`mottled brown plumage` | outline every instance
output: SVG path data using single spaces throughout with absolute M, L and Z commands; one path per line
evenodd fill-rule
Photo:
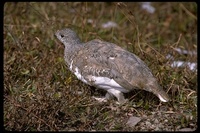
M 104 89 L 109 93 L 114 95 L 118 100 L 121 104 L 125 101 L 124 97 L 122 93 L 127 93 L 134 89 L 142 89 L 151 92 L 157 96 L 163 103 L 169 101 L 169 97 L 159 85 L 157 81 L 153 75 L 151 71 L 143 61 L 139 57 L 132 53 L 123 49 L 115 44 L 103 41 L 97 39 L 90 41 L 86 43 L 82 43 L 76 33 L 70 29 L 66 29 L 57 31 L 55 35 L 56 35 L 59 40 L 65 45 L 64 57 L 67 65 L 72 72 L 81 80 L 85 83 L 89 85 Z

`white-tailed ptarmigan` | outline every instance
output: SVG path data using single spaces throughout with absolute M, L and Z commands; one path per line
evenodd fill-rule
M 74 31 L 68 28 L 62 30 L 58 30 L 55 34 L 58 39 L 63 43 L 65 47 L 64 54 L 64 58 L 67 65 L 71 72 L 75 74 L 78 79 L 91 86 L 95 86 L 95 87 L 103 89 L 107 91 L 106 98 L 109 98 L 109 96 L 113 95 L 117 98 L 119 103 L 124 103 L 125 101 L 123 94 L 129 92 L 134 89 L 140 89 L 145 90 L 151 92 L 157 96 L 162 102 L 167 102 L 170 100 L 168 96 L 165 92 L 160 86 L 154 76 L 153 76 L 151 71 L 143 61 L 139 57 L 134 54 L 123 49 L 115 44 L 103 41 L 97 39 L 90 41 L 86 43 L 82 43 L 80 39 Z

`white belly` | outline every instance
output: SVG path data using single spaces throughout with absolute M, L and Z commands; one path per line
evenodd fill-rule
M 102 77 L 90 76 L 93 78 L 91 80 L 94 82 L 95 86 L 99 87 L 97 88 L 102 88 L 106 90 L 113 89 L 115 89 L 121 92 L 127 93 L 129 91 L 125 89 L 112 79 L 111 79 L 107 77 Z

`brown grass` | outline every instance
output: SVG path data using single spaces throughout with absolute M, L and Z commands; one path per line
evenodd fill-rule
M 184 128 L 197 129 L 197 72 L 190 70 L 186 67 L 171 68 L 170 63 L 179 60 L 197 63 L 197 55 L 181 54 L 174 49 L 179 48 L 190 51 L 197 51 L 197 3 L 150 3 L 156 9 L 155 13 L 151 14 L 141 8 L 141 3 L 91 3 L 87 2 L 81 3 L 77 2 L 73 3 L 25 3 L 15 2 L 15 3 L 4 3 L 4 72 L 4 126 L 5 130 L 28 131 L 72 131 L 76 130 L 81 131 L 116 130 L 125 131 L 152 131 L 157 129 L 144 124 L 147 120 L 154 124 L 153 120 L 157 119 L 161 125 L 157 128 L 160 130 L 175 131 Z M 147 64 L 159 81 L 161 85 L 168 93 L 172 99 L 171 103 L 162 104 L 153 94 L 143 91 L 135 91 L 125 96 L 130 100 L 127 104 L 120 106 L 115 104 L 114 100 L 102 104 L 94 100 L 92 96 L 103 96 L 105 92 L 86 85 L 78 80 L 66 67 L 63 57 L 63 52 L 64 48 L 54 35 L 55 31 L 66 27 L 71 27 L 76 31 L 84 42 L 96 38 L 115 43 L 139 56 Z M 137 116 L 142 118 L 142 121 L 132 128 L 125 125 L 130 116 Z M 108 21 L 113 21 L 118 24 L 118 28 L 102 29 L 101 24 Z M 166 59 L 167 54 L 172 54 L 173 59 Z M 88 23 L 88 18 L 94 21 Z

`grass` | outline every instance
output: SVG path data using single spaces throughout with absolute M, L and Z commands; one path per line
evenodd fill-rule
M 4 3 L 4 76 L 4 126 L 5 130 L 30 131 L 100 131 L 104 130 L 137 131 L 153 131 L 155 128 L 142 124 L 149 120 L 153 125 L 156 118 L 161 125 L 156 125 L 160 130 L 175 131 L 184 128 L 197 129 L 197 72 L 190 70 L 186 67 L 171 68 L 170 63 L 179 60 L 193 62 L 197 62 L 197 55 L 180 54 L 173 49 L 178 48 L 190 51 L 197 51 L 197 4 L 192 2 L 188 3 L 151 3 L 156 10 L 152 15 L 141 8 L 141 3 L 93 3 L 87 2 L 81 3 L 77 2 L 73 3 L 26 3 L 16 2 L 16 3 Z M 127 104 L 119 106 L 115 104 L 115 99 L 105 103 L 99 103 L 92 98 L 94 95 L 99 97 L 103 96 L 105 92 L 95 88 L 86 85 L 77 79 L 66 67 L 63 57 L 63 53 L 64 47 L 54 35 L 56 31 L 66 27 L 72 27 L 78 34 L 83 42 L 96 38 L 115 43 L 139 56 L 151 69 L 161 85 L 168 93 L 173 100 L 168 103 L 160 103 L 157 97 L 150 93 L 136 90 L 124 96 L 130 100 Z M 125 125 L 130 116 L 137 116 L 142 118 L 142 121 L 132 128 Z M 118 28 L 103 29 L 100 25 L 108 21 L 113 21 L 117 23 Z M 166 59 L 167 54 L 172 54 L 173 59 Z M 87 22 L 90 18 L 93 22 Z

